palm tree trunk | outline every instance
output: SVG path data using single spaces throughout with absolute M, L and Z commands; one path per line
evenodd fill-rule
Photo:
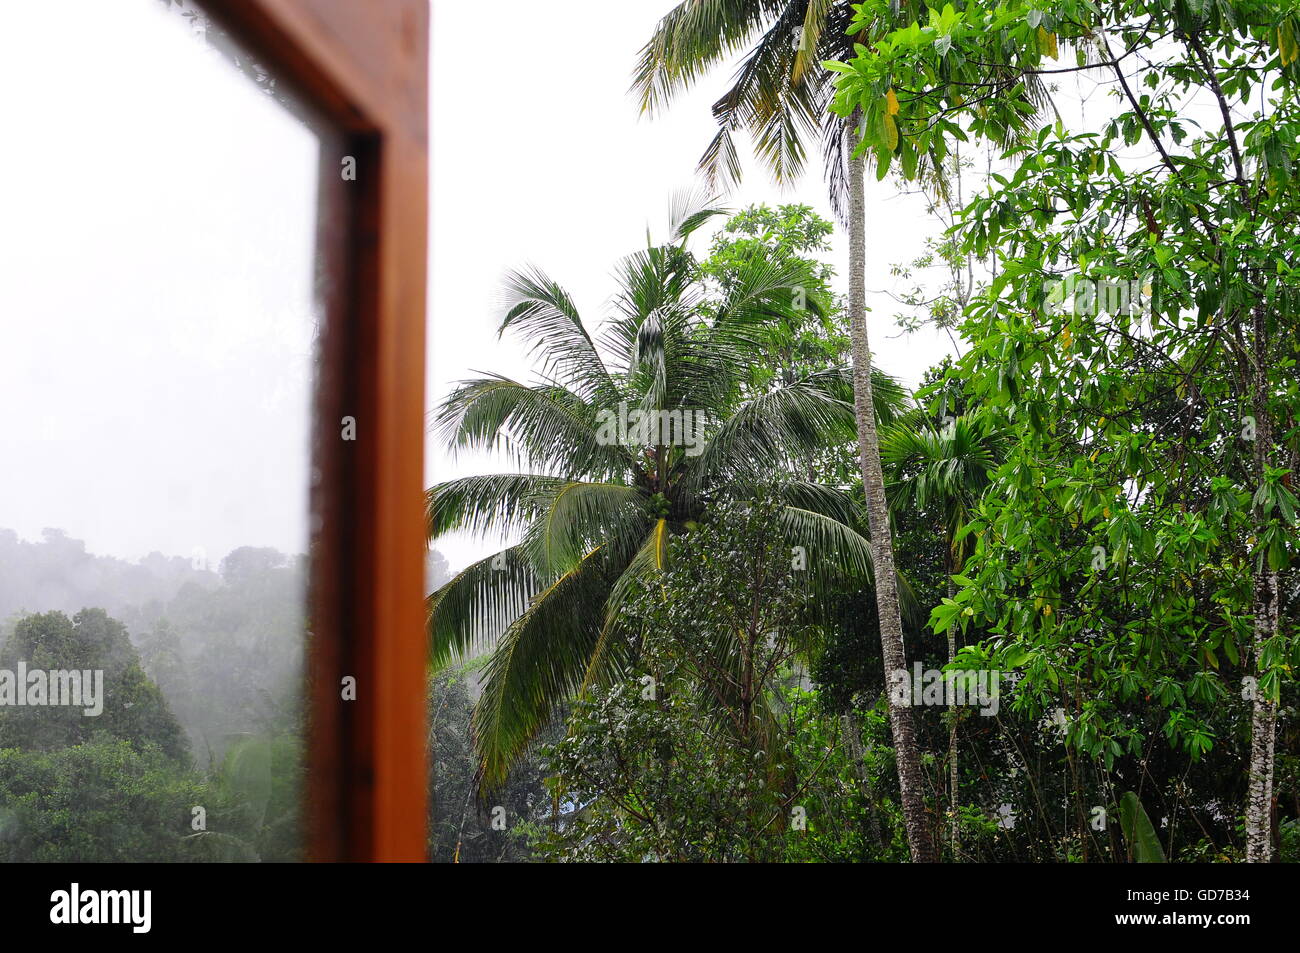
M 906 670 L 906 665 L 888 509 L 886 501 L 871 380 L 871 363 L 865 311 L 865 211 L 864 159 L 849 158 L 850 250 L 849 315 L 855 403 L 861 467 L 871 540 L 882 655 L 887 679 L 890 673 Z M 913 862 L 934 862 L 938 860 L 925 813 L 920 757 L 910 705 L 897 698 L 895 692 L 887 692 L 906 833 Z

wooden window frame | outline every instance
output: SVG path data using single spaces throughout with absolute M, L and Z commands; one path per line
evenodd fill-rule
M 343 153 L 356 158 L 356 180 L 342 181 L 341 156 L 322 149 L 320 263 L 324 286 L 313 457 L 319 478 L 312 492 L 314 526 L 308 660 L 307 848 L 314 861 L 427 861 L 427 784 L 424 481 L 423 467 L 428 148 L 428 0 L 201 0 L 204 9 L 218 19 L 263 65 L 342 135 Z M 356 441 L 341 440 L 341 417 L 356 418 Z M 343 701 L 340 687 L 346 675 L 356 678 L 356 701 Z

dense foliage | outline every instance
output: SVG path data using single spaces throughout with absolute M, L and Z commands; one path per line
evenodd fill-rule
M 1180 310 L 1155 311 L 1154 330 L 1117 332 L 1124 315 L 1055 314 L 1025 289 L 1023 244 L 1040 255 L 1047 232 L 1026 220 L 1018 233 L 1002 222 L 1001 273 L 970 296 L 962 329 L 970 350 L 930 372 L 914 404 L 881 432 L 897 554 L 912 611 L 904 618 L 908 666 L 1000 674 L 998 706 L 915 704 L 931 823 L 946 860 L 1060 861 L 1248 860 L 1247 804 L 1256 698 L 1273 698 L 1280 720 L 1268 838 L 1283 860 L 1295 860 L 1300 830 L 1288 585 L 1276 640 L 1253 651 L 1251 583 L 1260 571 L 1286 573 L 1249 520 L 1273 493 L 1267 527 L 1289 534 L 1295 519 L 1285 466 L 1266 484 L 1250 484 L 1253 455 L 1223 435 L 1239 410 L 1228 371 L 1216 410 L 1209 358 L 1196 361 L 1198 336 L 1159 332 L 1160 313 L 1180 322 Z M 896 861 L 908 857 L 869 574 L 815 584 L 809 571 L 821 554 L 795 546 L 778 531 L 780 500 L 757 493 L 704 511 L 665 541 L 662 561 L 625 593 L 616 607 L 626 649 L 617 676 L 593 682 L 571 698 L 558 740 L 531 749 L 511 778 L 535 791 L 496 794 L 486 785 L 480 808 L 514 798 L 508 831 L 494 840 L 500 859 L 636 861 Z M 735 382 L 737 393 L 762 392 L 820 363 L 832 366 L 845 347 L 828 297 L 826 322 L 775 323 L 758 371 Z M 820 234 L 802 246 L 787 240 L 790 212 L 754 208 L 719 233 L 709 266 L 722 281 L 738 244 L 762 240 L 764 253 L 812 259 L 825 251 Z M 842 435 L 801 466 L 849 497 L 857 496 L 851 441 Z M 991 200 L 975 198 L 953 235 L 982 254 L 1001 250 L 967 235 Z M 1016 148 L 1032 156 L 1052 140 L 1046 135 Z M 1109 401 L 1106 421 L 1091 416 L 1094 400 Z M 1052 176 L 1069 176 L 1069 166 L 1053 161 Z M 1038 169 L 1035 188 L 1055 180 Z
M 0 859 L 38 861 L 230 861 L 291 860 L 301 857 L 302 744 L 299 685 L 303 639 L 303 566 L 270 549 L 243 548 L 230 554 L 215 574 L 189 560 L 152 556 L 135 564 L 89 555 L 80 542 L 49 530 L 41 543 L 22 543 L 11 533 L 0 534 L 0 578 L 45 580 L 26 589 L 18 606 L 73 606 L 82 599 L 103 597 L 128 623 L 100 608 L 13 614 L 4 625 L 0 669 L 7 673 L 60 670 L 102 674 L 101 712 L 88 716 L 83 705 L 16 706 L 11 698 L 0 709 Z M 122 604 L 123 595 L 139 598 L 139 603 Z

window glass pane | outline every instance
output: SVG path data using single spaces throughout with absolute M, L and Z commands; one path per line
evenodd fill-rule
M 65 0 L 57 4 L 8 4 L 0 37 L 0 81 L 23 94 L 6 97 L 5 226 L 0 234 L 0 405 L 7 409 L 0 495 L 0 854 L 3 860 L 286 860 L 300 857 L 299 800 L 303 755 L 301 688 L 310 530 L 311 414 L 319 310 L 316 272 L 319 175 L 326 132 L 291 104 L 276 79 L 238 51 L 194 5 L 148 0 Z

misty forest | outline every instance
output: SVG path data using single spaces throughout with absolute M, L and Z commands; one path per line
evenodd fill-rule
M 654 122 L 695 88 L 716 85 L 716 138 L 700 143 L 699 187 L 668 197 L 670 223 L 607 261 L 617 288 L 601 310 L 580 310 L 566 277 L 520 263 L 495 299 L 494 326 L 531 358 L 534 376 L 519 380 L 488 367 L 437 395 L 428 438 L 480 472 L 431 482 L 427 494 L 429 857 L 433 862 L 1292 862 L 1300 860 L 1300 575 L 1300 502 L 1292 479 L 1300 461 L 1300 0 L 1000 1 L 668 0 L 630 73 L 633 109 Z M 0 860 L 284 861 L 302 859 L 304 763 L 307 556 L 245 546 L 211 566 L 157 553 L 135 562 L 93 553 L 59 529 L 33 541 L 0 529 L 0 668 L 103 670 L 103 713 L 0 705 Z M 928 211 L 925 254 L 890 263 L 891 288 L 866 287 L 866 249 L 891 254 L 885 196 L 919 195 Z M 936 328 L 952 345 L 915 386 L 871 360 L 870 335 L 911 334 Z M 730 201 L 743 174 L 789 184 L 822 166 L 830 218 L 799 195 L 764 205 Z M 454 567 L 441 555 L 448 540 L 474 540 L 481 556 Z

